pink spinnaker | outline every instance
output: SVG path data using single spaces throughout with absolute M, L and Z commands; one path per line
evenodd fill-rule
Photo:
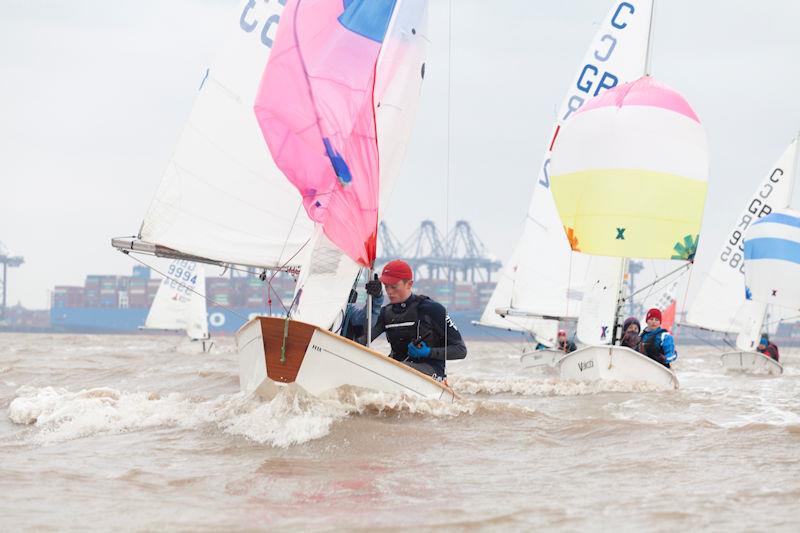
M 301 194 L 306 212 L 313 221 L 322 224 L 325 235 L 347 255 L 361 265 L 371 267 L 375 259 L 379 192 L 379 158 L 373 95 L 376 65 L 389 19 L 394 8 L 394 0 L 289 0 L 281 17 L 271 56 L 264 72 L 254 105 L 256 116 L 274 161 Z M 365 36 L 372 29 L 372 38 Z

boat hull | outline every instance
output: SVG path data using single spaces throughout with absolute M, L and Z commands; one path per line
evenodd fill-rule
M 677 378 L 671 370 L 647 357 L 626 347 L 616 346 L 587 346 L 565 355 L 558 363 L 558 368 L 561 379 L 569 379 L 586 381 L 607 380 L 635 383 L 645 382 L 662 388 L 677 389 L 679 385 Z
M 721 364 L 726 371 L 734 371 L 757 374 L 768 374 L 776 376 L 783 374 L 783 368 L 781 364 L 770 357 L 758 352 L 742 351 L 736 351 L 734 352 L 728 352 L 721 355 Z
M 565 355 L 564 351 L 552 349 L 543 349 L 523 354 L 520 359 L 523 368 L 532 368 L 555 369 L 558 363 Z
M 255 393 L 268 398 L 273 396 L 280 386 L 294 383 L 312 395 L 319 395 L 343 386 L 349 386 L 430 399 L 453 401 L 457 396 L 448 386 L 369 348 L 307 323 L 273 317 L 257 317 L 247 322 L 235 335 L 240 362 L 240 386 L 245 393 Z

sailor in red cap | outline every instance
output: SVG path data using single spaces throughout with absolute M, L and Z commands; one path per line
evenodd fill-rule
M 662 314 L 660 310 L 656 308 L 652 308 L 647 312 L 646 319 L 646 328 L 641 332 L 640 340 L 639 351 L 645 355 L 669 368 L 671 364 L 677 357 L 673 337 L 667 330 L 661 327 Z
M 390 303 L 382 308 L 372 331 L 373 340 L 384 332 L 391 347 L 390 357 L 437 379 L 446 378 L 445 360 L 463 359 L 468 352 L 460 333 L 447 313 L 445 307 L 426 296 L 413 294 L 413 271 L 407 263 L 401 260 L 392 260 L 383 267 L 380 278 Z

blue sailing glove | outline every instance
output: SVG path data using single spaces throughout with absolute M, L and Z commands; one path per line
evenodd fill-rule
M 408 345 L 408 353 L 409 357 L 417 359 L 430 357 L 431 349 L 424 341 L 420 341 L 416 344 L 412 341 Z

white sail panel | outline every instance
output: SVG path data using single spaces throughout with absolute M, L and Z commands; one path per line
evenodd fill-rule
M 620 276 L 623 266 L 623 259 L 617 258 L 602 258 L 606 260 L 592 262 L 584 284 L 585 291 L 581 307 L 581 312 L 577 323 L 576 336 L 581 343 L 594 345 L 611 343 L 613 336 L 614 319 L 620 292 Z
M 374 89 L 375 113 L 380 164 L 379 219 L 389 203 L 400 171 L 415 119 L 424 76 L 424 65 L 427 51 L 428 33 L 428 0 L 401 0 L 397 2 L 378 60 Z M 306 253 L 296 291 L 302 290 L 294 318 L 328 329 L 341 317 L 347 297 L 359 271 L 359 266 L 339 250 L 320 232 L 312 249 Z M 324 269 L 318 262 L 324 263 Z
M 558 321 L 533 317 L 502 315 L 498 313 L 498 309 L 510 308 L 514 281 L 514 267 L 517 263 L 516 258 L 512 257 L 510 262 L 505 265 L 498 275 L 498 281 L 486 307 L 483 312 L 478 323 L 479 325 L 496 328 L 530 333 L 537 341 L 549 347 L 555 346 L 558 327 Z
M 549 316 L 577 317 L 580 309 L 580 291 L 575 288 L 574 280 L 585 280 L 591 257 L 572 252 L 557 212 L 549 186 L 550 149 L 548 145 L 539 170 L 522 236 L 514 252 L 516 258 L 512 299 L 505 306 L 522 308 Z M 637 79 L 644 74 L 652 9 L 652 0 L 634 1 L 614 1 L 607 15 L 597 31 L 559 108 L 552 138 L 566 120 L 588 100 L 619 84 Z
M 797 157 L 798 143 L 796 138 L 787 148 L 761 182 L 746 203 L 716 255 L 709 270 L 702 279 L 700 288 L 689 309 L 686 320 L 689 324 L 713 330 L 733 333 L 750 332 L 740 341 L 744 344 L 749 344 L 751 339 L 758 340 L 765 307 L 745 298 L 744 255 L 744 234 L 751 223 L 763 216 L 788 205 L 793 185 L 794 168 Z M 700 254 L 708 254 L 714 249 L 706 246 L 700 249 Z M 742 349 L 750 349 L 740 345 L 737 339 L 737 346 Z
M 300 196 L 274 164 L 265 145 L 253 111 L 253 104 L 258 84 L 267 61 L 282 7 L 281 2 L 257 2 L 249 0 L 229 20 L 233 33 L 204 78 L 192 112 L 141 227 L 140 238 L 184 253 L 224 262 L 267 267 L 280 267 L 286 264 L 299 264 L 297 253 L 311 236 L 314 227 L 301 211 Z
M 796 310 L 800 310 L 800 238 L 800 212 L 790 209 L 777 210 L 753 223 L 746 232 L 744 240 L 744 257 L 746 264 L 745 277 L 748 297 L 756 301 Z
M 206 299 L 200 295 L 205 293 L 205 276 L 203 266 L 186 260 L 173 260 L 169 266 L 167 272 L 167 277 L 163 278 L 147 316 L 144 329 L 185 330 L 188 336 L 193 339 L 208 339 L 208 330 L 206 306 Z

